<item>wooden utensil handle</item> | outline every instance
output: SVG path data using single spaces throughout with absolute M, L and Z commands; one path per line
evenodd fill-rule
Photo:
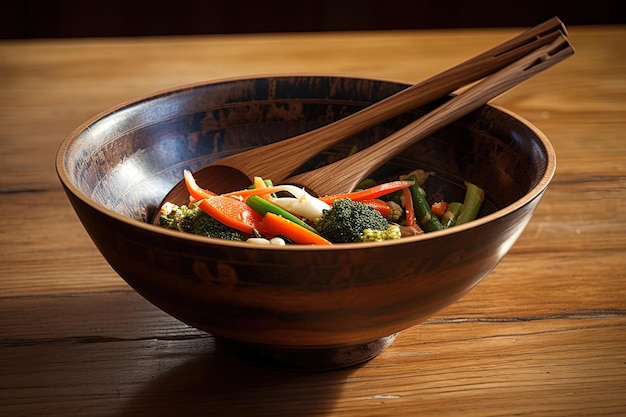
M 231 156 L 218 161 L 213 165 L 230 166 L 242 171 L 251 179 L 254 175 L 272 179 L 275 183 L 281 181 L 291 174 L 305 162 L 329 147 L 359 132 L 411 110 L 443 97 L 468 84 L 477 81 L 498 70 L 544 45 L 549 44 L 566 33 L 565 27 L 559 18 L 555 17 L 453 67 L 399 92 L 358 112 L 315 130 L 265 146 Z
M 388 137 L 359 152 L 327 166 L 292 177 L 287 182 L 303 184 L 319 195 L 347 192 L 353 189 L 362 178 L 411 145 L 433 133 L 448 124 L 477 109 L 489 101 L 533 76 L 572 55 L 574 50 L 565 36 L 561 34 L 549 45 L 540 48 L 481 81 L 427 114 Z

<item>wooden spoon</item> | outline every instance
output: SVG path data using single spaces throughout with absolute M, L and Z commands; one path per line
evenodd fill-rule
M 226 192 L 247 187 L 255 176 L 270 178 L 276 183 L 285 183 L 284 179 L 305 162 L 323 150 L 356 133 L 432 101 L 446 96 L 463 86 L 476 81 L 505 67 L 535 50 L 534 60 L 538 60 L 536 51 L 556 42 L 560 44 L 567 42 L 564 36 L 566 30 L 561 20 L 555 17 L 507 41 L 460 64 L 395 94 L 352 115 L 318 129 L 268 145 L 236 154 L 215 162 L 194 173 L 197 182 L 203 187 L 218 193 Z M 323 178 L 317 178 L 314 183 L 307 183 L 319 174 L 328 175 L 331 170 L 333 176 L 337 175 L 338 164 L 332 168 L 303 174 L 290 179 L 317 193 L 328 193 L 329 187 L 320 188 Z M 169 192 L 164 200 L 180 204 L 186 201 L 188 196 L 183 180 Z M 455 112 L 437 116 L 436 125 L 440 127 L 471 111 L 459 109 Z M 383 154 L 377 156 L 371 167 L 376 167 L 394 155 L 379 145 L 375 149 Z M 359 154 L 361 172 L 369 171 L 363 165 L 368 163 L 370 155 L 364 155 L 362 150 Z M 470 108 L 466 102 L 462 108 L 475 109 L 491 98 L 477 98 L 477 102 Z M 350 175 L 358 175 L 356 169 L 350 169 Z M 394 139 L 394 149 L 400 149 L 397 143 L 398 139 Z M 407 143 L 401 146 L 402 150 L 411 143 L 407 138 Z M 415 129 L 410 129 L 410 134 L 415 136 Z M 350 182 L 340 189 L 346 189 Z M 399 136 L 395 134 L 390 139 Z
M 363 178 L 408 147 L 452 122 L 477 109 L 492 99 L 542 71 L 573 55 L 574 50 L 565 36 L 560 35 L 552 44 L 542 47 L 481 81 L 395 133 L 363 150 L 329 165 L 288 178 L 283 182 L 302 186 L 311 192 L 321 196 L 352 191 Z

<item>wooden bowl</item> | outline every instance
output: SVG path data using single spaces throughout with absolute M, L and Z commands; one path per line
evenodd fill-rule
M 184 322 L 214 335 L 220 343 L 268 365 L 312 370 L 337 368 L 357 364 L 376 356 L 390 344 L 397 333 L 423 321 L 465 295 L 497 265 L 525 228 L 555 171 L 555 154 L 547 138 L 529 123 L 503 109 L 486 106 L 419 143 L 374 174 L 382 178 L 420 168 L 437 172 L 429 182 L 429 193 L 443 192 L 450 199 L 463 199 L 463 179 L 485 188 L 486 200 L 479 220 L 443 231 L 381 243 L 338 244 L 330 247 L 297 246 L 277 247 L 216 240 L 171 231 L 149 224 L 165 194 L 181 180 L 184 169 L 196 170 L 224 156 L 292 136 L 350 114 L 407 86 L 389 81 L 323 76 L 281 76 L 249 79 L 237 79 L 185 86 L 126 103 L 96 116 L 73 131 L 60 146 L 56 161 L 58 174 L 74 210 L 103 257 L 128 284 L 157 307 Z M 423 108 L 361 133 L 314 159 L 305 170 L 346 154 L 353 144 L 364 146 L 381 139 L 419 115 Z

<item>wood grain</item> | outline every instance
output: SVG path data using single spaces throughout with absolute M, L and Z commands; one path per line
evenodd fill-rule
M 273 179 L 274 183 L 281 183 L 306 162 L 330 147 L 368 128 L 439 99 L 460 88 L 489 76 L 489 88 L 482 83 L 479 91 L 488 91 L 501 84 L 493 81 L 496 72 L 514 63 L 534 51 L 559 39 L 565 44 L 566 40 L 563 34 L 566 30 L 561 20 L 555 17 L 523 32 L 501 43 L 446 70 L 433 75 L 389 97 L 337 121 L 276 143 L 255 148 L 226 157 L 194 173 L 196 180 L 212 191 L 224 185 L 223 167 L 229 167 L 244 175 L 235 175 L 229 169 L 230 177 L 240 177 L 241 183 L 231 178 L 226 190 L 244 188 L 256 176 Z M 325 168 L 318 173 L 310 172 L 303 173 L 290 180 L 320 195 L 351 191 L 357 184 L 350 183 L 369 174 L 381 163 L 375 163 L 375 153 L 352 158 Z M 434 120 L 424 124 L 426 116 L 420 119 L 418 127 L 413 127 L 421 134 L 411 133 L 413 143 L 418 141 L 417 136 L 427 136 L 429 125 L 433 132 L 439 129 L 436 120 L 445 112 L 441 110 L 431 116 Z M 521 76 L 525 71 L 507 71 L 504 79 L 511 80 L 511 86 L 531 76 Z M 391 146 L 388 139 L 383 143 L 378 144 L 388 150 L 384 153 L 388 159 Z M 458 118 L 467 104 L 454 104 Z M 484 104 L 504 90 L 499 90 L 476 106 Z M 450 124 L 453 119 L 444 119 L 439 126 Z M 176 195 L 187 194 L 176 189 L 171 192 Z M 567 57 L 574 51 L 568 45 L 569 54 L 561 54 Z M 537 61 L 536 57 L 528 56 L 529 62 Z M 356 168 L 368 160 L 365 168 Z M 165 201 L 176 201 L 168 196 Z M 177 188 L 184 188 L 182 182 Z M 466 91 L 463 98 L 470 94 Z M 552 62 L 558 61 L 552 56 Z M 523 68 L 529 67 L 527 62 Z
M 622 138 L 626 127 L 626 55 L 623 48 L 626 26 L 569 27 L 575 57 L 521 85 L 494 101 L 532 121 L 550 138 L 557 152 L 557 173 L 527 229 L 493 273 L 466 297 L 423 324 L 403 332 L 386 352 L 361 367 L 326 373 L 291 373 L 256 367 L 224 352 L 211 336 L 188 327 L 153 307 L 130 289 L 100 257 L 67 202 L 54 171 L 54 153 L 65 135 L 86 119 L 118 103 L 173 86 L 212 79 L 272 73 L 319 73 L 381 78 L 415 83 L 518 33 L 512 29 L 418 31 L 12 41 L 0 41 L 0 207 L 7 217 L 0 230 L 0 416 L 128 416 L 191 415 L 312 416 L 449 415 L 618 416 L 626 414 L 626 219 L 626 147 Z

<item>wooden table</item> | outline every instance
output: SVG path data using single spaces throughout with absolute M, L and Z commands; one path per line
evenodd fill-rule
M 3 218 L 0 228 L 0 416 L 181 416 L 198 415 L 295 416 L 507 416 L 511 415 L 572 416 L 626 415 L 626 26 L 568 28 L 578 54 L 494 101 L 529 119 L 552 139 L 558 158 L 558 171 L 528 228 L 497 269 L 469 295 L 422 324 L 402 332 L 391 347 L 375 359 L 359 367 L 326 373 L 294 373 L 256 367 L 215 348 L 213 337 L 177 322 L 140 297 L 106 264 L 82 228 L 63 193 L 54 168 L 55 152 L 65 135 L 89 117 L 123 101 L 179 85 L 213 79 L 273 73 L 338 74 L 416 82 L 517 34 L 521 29 L 496 29 L 138 38 L 0 41 L 0 205 Z

